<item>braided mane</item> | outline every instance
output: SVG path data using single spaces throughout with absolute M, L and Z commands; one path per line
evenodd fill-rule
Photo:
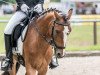
M 56 9 L 57 8 L 48 8 L 46 9 L 41 13 L 37 15 L 34 15 L 36 16 L 32 19 L 36 19 L 43 15 L 47 13 L 57 11 L 55 12 L 62 13 L 61 11 Z
M 41 16 L 49 12 L 51 12 L 55 11 L 59 13 L 61 13 L 61 11 L 60 11 L 55 8 L 48 8 L 44 10 L 40 15 Z

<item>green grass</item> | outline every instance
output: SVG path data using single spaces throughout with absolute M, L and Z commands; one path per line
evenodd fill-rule
M 3 38 L 4 34 L 4 29 L 6 25 L 6 23 L 0 23 L 0 53 L 3 53 L 4 51 L 4 36 Z
M 0 53 L 4 53 L 5 52 L 4 49 L 5 51 L 4 44 L 4 29 L 7 23 L 0 23 Z M 0 16 L 0 20 L 9 20 L 10 19 L 12 15 L 2 15 L 4 16 Z
M 73 29 L 71 33 L 68 37 L 68 43 L 66 49 L 66 50 L 71 51 L 75 51 L 78 50 L 76 51 L 81 50 L 100 50 L 100 25 L 97 25 L 97 45 L 94 46 L 93 43 L 93 25 L 85 25 L 83 26 L 72 26 L 72 30 Z
M 9 20 L 10 19 L 12 15 L 2 15 L 1 17 L 0 15 L 0 20 Z
M 75 51 L 90 50 L 100 50 L 100 25 L 97 25 L 97 45 L 94 46 L 93 43 L 93 25 L 91 25 L 91 23 L 88 25 L 75 26 L 74 27 L 72 23 L 72 31 L 70 35 L 69 35 L 67 40 L 68 40 L 66 48 L 67 51 Z M 6 23 L 0 23 L 0 53 L 4 53 L 5 52 L 4 49 L 4 42 L 3 35 L 4 29 L 6 25 Z M 1 20 L 6 20 L 10 18 L 12 16 L 10 15 L 11 16 L 7 15 L 5 16 L 0 16 L 0 20 L 3 19 Z

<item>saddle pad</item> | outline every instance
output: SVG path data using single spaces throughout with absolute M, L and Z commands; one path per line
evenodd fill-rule
M 23 41 L 22 43 L 23 39 L 25 39 L 26 34 L 28 26 L 26 26 L 22 33 L 22 34 L 19 38 L 17 43 L 17 47 L 16 48 L 12 48 L 14 49 L 12 50 L 14 55 L 20 54 L 18 55 L 23 55 Z

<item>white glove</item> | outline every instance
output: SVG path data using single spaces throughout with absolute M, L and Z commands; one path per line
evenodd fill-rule
M 37 4 L 34 8 L 35 11 L 39 13 L 43 12 L 42 11 L 42 4 Z
M 22 4 L 21 9 L 22 11 L 27 13 L 29 8 L 26 4 Z

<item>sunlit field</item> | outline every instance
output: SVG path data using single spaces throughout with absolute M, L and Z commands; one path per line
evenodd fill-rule
M 0 23 L 0 53 L 4 53 L 5 50 L 4 45 L 4 29 L 7 23 Z M 4 16 L 0 16 L 0 20 L 9 20 L 10 19 L 12 15 L 2 15 Z
M 71 26 L 72 24 L 72 32 L 71 33 L 68 37 L 67 42 L 66 51 L 72 51 L 87 50 L 100 50 L 100 26 L 98 22 L 97 29 L 97 45 L 94 46 L 93 43 L 93 23 L 91 23 L 87 25 L 75 25 L 79 23 L 74 24 L 76 23 L 72 23 Z M 6 23 L 0 23 L 0 53 L 4 53 L 5 49 L 4 48 L 4 40 L 3 38 L 4 34 L 3 36 L 4 29 L 6 25 Z M 11 16 L 10 14 L 10 16 L 8 15 L 6 16 L 0 16 L 0 20 L 9 20 Z
M 68 44 L 66 48 L 66 50 L 76 51 L 77 50 L 100 50 L 100 25 L 97 25 L 97 45 L 94 46 L 93 40 L 94 42 L 93 38 L 94 40 L 93 35 L 93 25 L 83 25 L 81 26 L 72 26 L 72 30 L 73 28 L 72 32 L 68 37 Z

